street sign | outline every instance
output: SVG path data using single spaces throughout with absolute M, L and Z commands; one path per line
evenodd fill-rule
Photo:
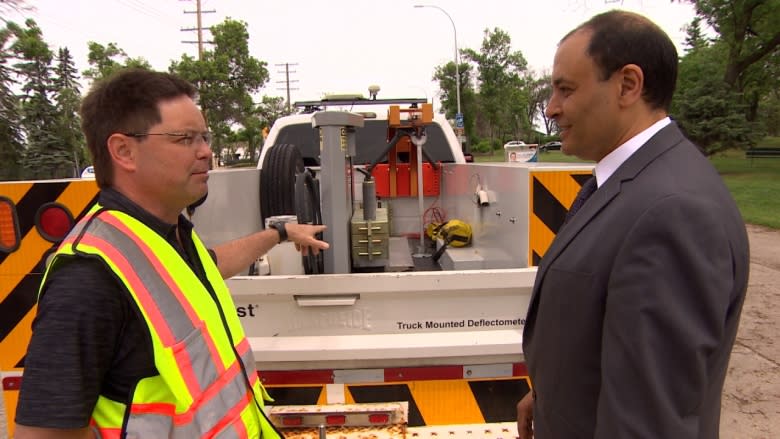
M 461 113 L 457 113 L 455 117 L 456 127 L 458 128 L 462 128 L 464 127 L 464 123 L 463 114 Z

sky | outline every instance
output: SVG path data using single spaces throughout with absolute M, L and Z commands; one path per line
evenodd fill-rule
M 538 72 L 550 71 L 558 40 L 570 30 L 593 15 L 612 9 L 630 10 L 647 16 L 667 32 L 682 53 L 685 34 L 683 28 L 695 16 L 689 3 L 666 0 L 428 0 L 263 0 L 201 0 L 203 26 L 217 24 L 229 17 L 247 22 L 250 54 L 267 63 L 270 79 L 259 95 L 286 96 L 285 64 L 289 64 L 291 101 L 320 99 L 326 93 L 360 93 L 368 97 L 368 85 L 380 85 L 379 98 L 424 97 L 438 105 L 438 86 L 432 79 L 435 68 L 454 59 L 456 38 L 458 48 L 480 49 L 485 29 L 499 28 L 510 34 L 512 50 L 522 52 L 530 68 Z M 113 42 L 130 56 L 146 58 L 156 70 L 167 70 L 171 60 L 178 60 L 183 53 L 197 57 L 197 45 L 181 42 L 196 39 L 196 32 L 181 30 L 197 26 L 195 13 L 196 0 L 27 0 L 36 10 L 24 14 L 35 19 L 52 49 L 68 46 L 80 71 L 87 68 L 87 42 L 95 41 L 104 45 Z M 447 12 L 431 7 L 415 8 L 416 4 L 435 5 Z M 10 19 L 22 22 L 24 17 L 11 15 Z M 205 40 L 211 36 L 204 31 Z

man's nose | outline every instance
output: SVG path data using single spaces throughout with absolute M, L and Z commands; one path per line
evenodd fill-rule
M 548 119 L 555 119 L 558 115 L 560 111 L 559 112 L 559 107 L 556 100 L 551 99 L 546 108 L 545 109 L 545 114 Z

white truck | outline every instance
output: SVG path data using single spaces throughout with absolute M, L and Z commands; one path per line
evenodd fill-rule
M 227 281 L 256 358 L 259 375 L 275 401 L 271 407 L 273 419 L 293 437 L 350 437 L 344 432 L 356 426 L 349 414 L 360 413 L 374 431 L 361 437 L 515 437 L 515 404 L 530 388 L 521 347 L 523 325 L 538 260 L 549 246 L 582 182 L 592 173 L 589 165 L 534 163 L 468 163 L 450 124 L 422 100 L 350 100 L 350 106 L 368 103 L 390 105 L 386 115 L 329 109 L 345 103 L 343 99 L 302 103 L 305 112 L 279 119 L 271 129 L 256 168 L 221 169 L 210 172 L 208 199 L 187 211 L 207 246 L 259 230 L 269 221 L 294 221 L 327 224 L 324 237 L 332 246 L 317 258 L 300 256 L 290 244 L 281 244 L 242 273 Z M 0 362 L 4 399 L 11 426 L 23 371 L 23 359 L 35 310 L 35 295 L 46 258 L 71 225 L 94 203 L 97 190 L 93 179 L 0 183 Z M 404 408 L 403 418 L 367 414 L 358 408 L 397 403 Z M 403 433 L 378 433 L 391 419 L 402 419 Z

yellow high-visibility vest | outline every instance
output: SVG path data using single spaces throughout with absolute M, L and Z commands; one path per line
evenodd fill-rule
M 99 257 L 123 283 L 140 309 L 151 335 L 155 365 L 160 375 L 139 380 L 129 402 L 113 401 L 101 395 L 93 411 L 91 424 L 102 438 L 282 438 L 263 412 L 264 400 L 270 400 L 258 377 L 252 352 L 236 313 L 233 301 L 215 263 L 193 230 L 192 237 L 200 261 L 205 270 L 208 282 L 204 284 L 170 244 L 164 238 L 136 219 L 124 213 L 95 206 L 74 228 L 60 245 L 45 274 L 41 289 L 62 255 L 90 255 Z

